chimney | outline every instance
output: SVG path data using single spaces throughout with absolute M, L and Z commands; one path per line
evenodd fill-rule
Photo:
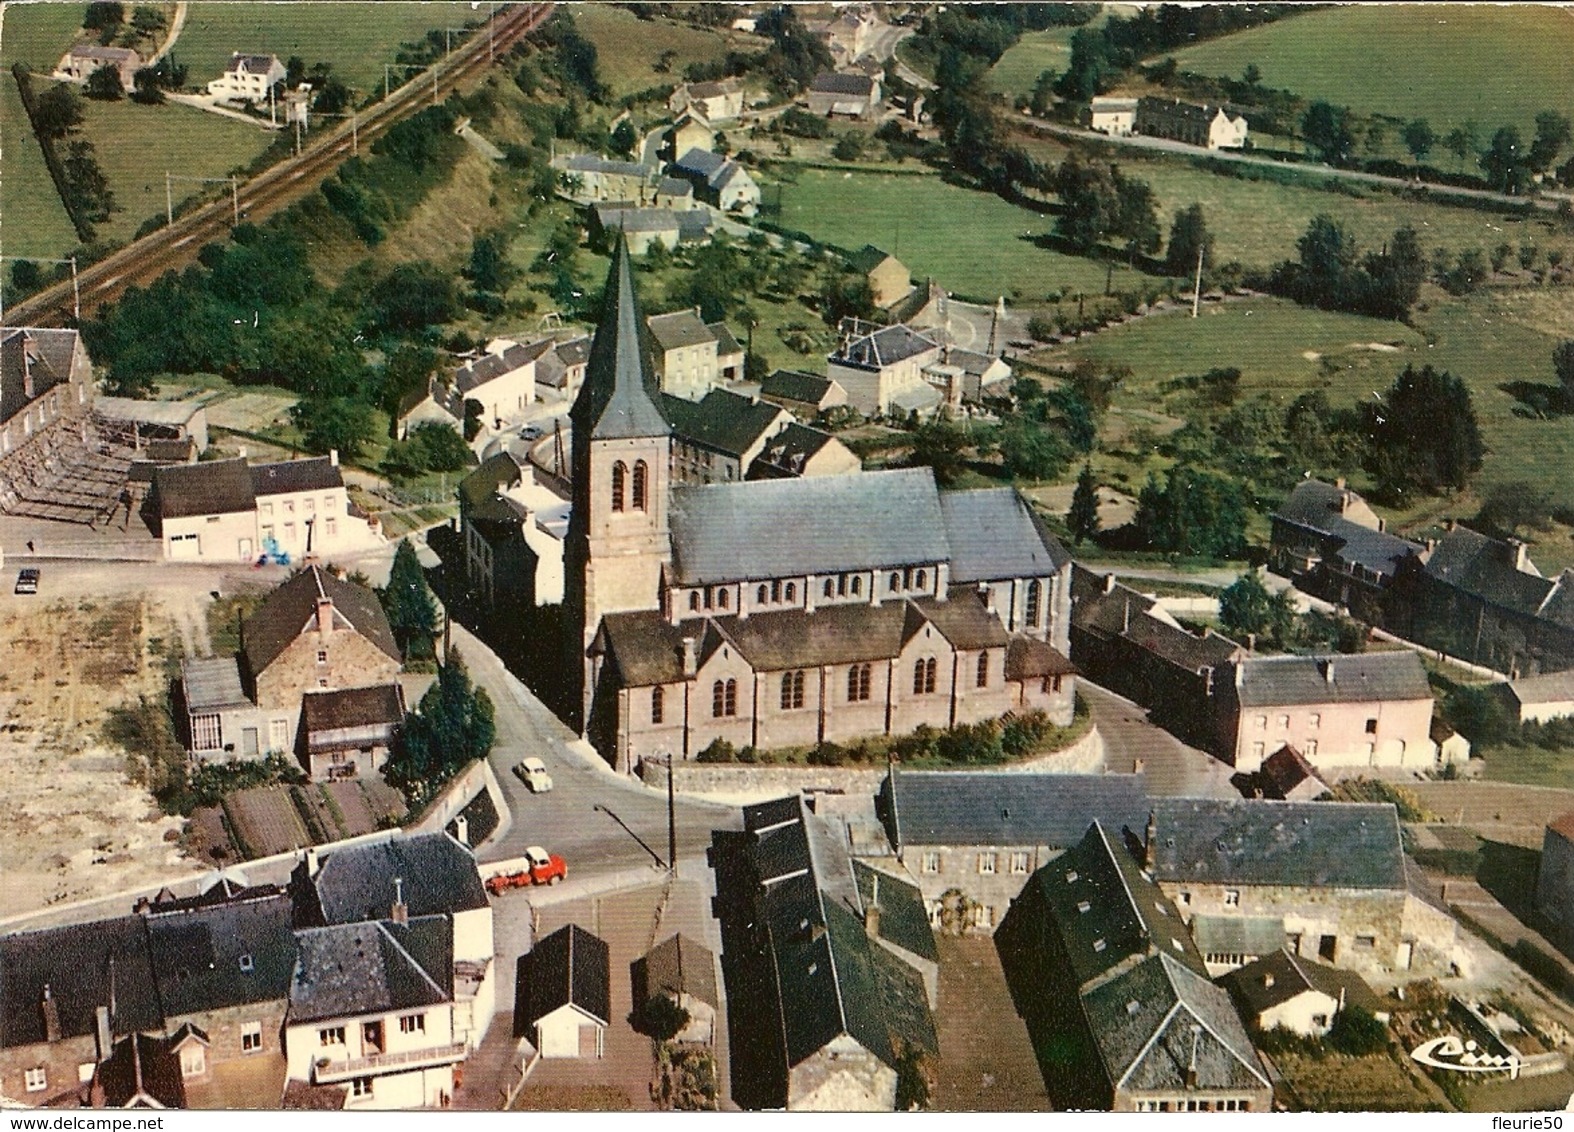
M 1335 481 L 1334 485 L 1338 490 L 1343 491 L 1347 488 L 1347 481 L 1345 477 L 1338 477 Z
M 316 618 L 319 637 L 325 638 L 331 635 L 333 630 L 334 608 L 332 599 L 324 594 L 319 594 L 316 603 Z
M 1334 659 L 1330 657 L 1322 661 L 1320 665 L 1326 683 L 1331 686 L 1335 681 L 1335 664 Z
M 865 905 L 864 914 L 864 924 L 867 936 L 871 939 L 877 939 L 880 933 L 881 911 L 879 904 L 879 884 L 878 873 L 871 877 L 873 886 L 871 896 Z
M 96 1033 L 100 1061 L 108 1058 L 112 1051 L 112 1034 L 109 1008 L 105 1006 L 98 1006 L 95 1011 Z
M 238 458 L 243 460 L 248 458 L 248 450 L 246 446 L 240 446 L 238 449 Z
M 403 925 L 408 923 L 409 913 L 407 904 L 403 901 L 402 890 L 402 877 L 394 877 L 395 897 L 391 910 L 391 918 L 394 923 Z
M 36 396 L 35 384 L 32 369 L 33 355 L 30 342 L 25 342 L 21 351 L 23 386 L 23 395 L 26 400 L 31 400 Z
M 1104 593 L 1108 594 L 1112 593 L 1117 583 L 1117 577 L 1112 573 L 1104 575 Z
M 1146 762 L 1145 758 L 1134 758 L 1133 763 L 1132 774 L 1137 775 L 1144 774 Z
M 993 615 L 997 613 L 993 588 L 987 583 L 980 583 L 978 590 L 979 596 L 985 606 L 987 612 Z
M 697 671 L 697 639 L 686 635 L 682 640 L 683 666 L 683 673 L 685 677 L 693 677 Z
M 1237 689 L 1242 689 L 1244 682 L 1244 664 L 1238 661 L 1233 666 L 1234 670 L 1233 674 L 1234 684 Z
M 314 847 L 307 847 L 304 854 L 304 860 L 308 878 L 315 878 L 320 870 L 320 863 L 317 849 Z
M 1191 1026 L 1192 1038 L 1191 1054 L 1185 1075 L 1185 1086 L 1188 1090 L 1196 1088 L 1198 1083 L 1197 1056 L 1202 1028 L 1201 1024 Z
M 339 466 L 339 452 L 337 448 L 331 448 L 329 455 L 331 466 L 335 467 Z
M 57 1042 L 61 1039 L 61 1029 L 58 1002 L 53 998 L 50 985 L 46 983 L 43 988 L 41 1005 L 46 1042 L 52 1043 Z
M 1150 873 L 1155 867 L 1156 863 L 1156 849 L 1157 833 L 1156 810 L 1150 810 L 1145 830 L 1144 843 L 1143 868 Z
M 455 817 L 456 839 L 462 844 L 469 845 L 468 834 L 468 819 L 463 813 Z
M 1445 521 L 1445 530 L 1448 532 L 1453 532 L 1456 528 L 1456 520 L 1451 517 Z
M 1511 556 L 1512 565 L 1517 572 L 1527 572 L 1528 564 L 1528 546 L 1524 541 L 1517 539 L 1508 539 L 1508 545 Z

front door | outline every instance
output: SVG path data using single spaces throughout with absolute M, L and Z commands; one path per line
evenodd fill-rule
M 584 1058 L 600 1058 L 602 1054 L 602 1032 L 600 1027 L 595 1025 L 582 1023 L 579 1027 L 579 1057 Z

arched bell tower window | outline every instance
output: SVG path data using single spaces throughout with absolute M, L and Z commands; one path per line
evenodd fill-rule
M 611 498 L 611 511 L 616 512 L 623 512 L 625 508 L 625 494 L 628 471 L 627 467 L 621 460 L 614 464 L 612 471 Z
M 642 460 L 634 464 L 632 483 L 632 510 L 643 512 L 647 509 L 647 479 L 648 471 L 646 462 Z

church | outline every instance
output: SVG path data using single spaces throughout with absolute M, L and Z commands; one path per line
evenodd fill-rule
M 572 408 L 572 508 L 565 547 L 566 667 L 577 684 L 572 721 L 617 769 L 631 773 L 643 757 L 692 759 L 717 739 L 762 749 L 833 742 L 983 721 L 1017 710 L 1043 710 L 1068 723 L 1074 702 L 1068 648 L 1071 558 L 1015 488 L 941 492 L 927 467 L 797 479 L 694 485 L 673 482 L 673 430 L 664 416 L 626 246 L 619 240 L 582 388 Z

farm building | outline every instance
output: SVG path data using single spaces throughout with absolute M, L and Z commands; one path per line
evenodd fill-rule
M 709 1043 L 714 1040 L 716 1013 L 720 1006 L 715 956 L 710 950 L 687 936 L 676 934 L 662 942 L 631 965 L 631 986 L 636 1013 L 656 996 L 664 996 L 688 1014 L 689 1023 L 674 1036 L 678 1041 Z
M 529 1037 L 543 1058 L 603 1057 L 606 1030 L 611 1020 L 610 975 L 610 951 L 607 943 L 572 923 L 543 938 L 520 960 L 515 1030 Z

